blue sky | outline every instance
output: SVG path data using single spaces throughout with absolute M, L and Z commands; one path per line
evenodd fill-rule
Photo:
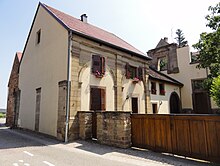
M 174 42 L 176 28 L 179 28 L 183 30 L 184 34 L 190 46 L 198 41 L 200 32 L 206 31 L 204 15 L 208 14 L 208 6 L 217 4 L 218 0 L 187 0 L 183 1 L 177 0 L 170 0 L 166 1 L 160 0 L 111 0 L 107 1 L 99 0 L 94 0 L 90 1 L 86 0 L 43 0 L 41 2 L 53 7 L 75 17 L 79 18 L 81 14 L 86 13 L 88 16 L 88 22 L 99 27 L 115 34 L 134 46 L 143 52 L 146 52 L 150 49 L 154 48 L 160 39 L 164 37 L 168 37 L 170 42 Z M 15 54 L 18 51 L 23 51 L 24 45 L 39 1 L 35 0 L 0 0 L 0 46 L 1 50 L 0 71 L 0 108 L 6 108 L 7 96 L 7 85 L 11 69 Z

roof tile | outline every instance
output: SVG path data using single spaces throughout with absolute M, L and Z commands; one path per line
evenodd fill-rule
M 47 5 L 43 4 L 42 4 L 45 8 L 49 10 L 52 14 L 70 29 L 81 34 L 97 39 L 102 40 L 100 41 L 106 42 L 113 45 L 124 49 L 129 51 L 143 56 L 147 58 L 149 58 L 148 56 L 137 49 L 120 38 L 113 34 L 97 27 L 92 25 L 88 23 L 83 22 L 80 20 L 62 12 Z

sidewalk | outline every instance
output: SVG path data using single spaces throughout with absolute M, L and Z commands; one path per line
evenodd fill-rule
M 187 165 L 191 166 L 206 166 L 210 165 L 210 163 L 200 162 L 201 161 L 190 160 L 189 158 L 179 157 L 167 154 L 156 153 L 151 151 L 140 149 L 131 148 L 127 149 L 123 149 L 99 144 L 94 141 L 85 141 L 79 140 L 72 143 L 68 143 L 66 144 L 50 138 L 45 137 L 44 135 L 40 135 L 32 132 L 15 129 L 11 130 L 8 131 L 19 135 L 22 137 L 28 138 L 38 142 L 47 146 L 52 146 L 50 147 L 58 148 L 71 152 L 76 153 L 93 155 L 95 157 L 100 157 L 105 158 L 111 160 L 132 164 L 140 166 L 149 165 L 168 165 L 183 166 Z
M 6 120 L 6 118 L 0 118 L 0 127 L 3 126 L 5 126 Z

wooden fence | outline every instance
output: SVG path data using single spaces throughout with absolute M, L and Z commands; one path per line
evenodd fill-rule
M 208 115 L 156 115 L 132 114 L 131 122 L 132 126 L 132 145 L 136 147 L 147 148 L 156 151 L 163 152 L 167 152 L 184 156 L 206 160 L 214 162 L 220 162 L 220 116 Z

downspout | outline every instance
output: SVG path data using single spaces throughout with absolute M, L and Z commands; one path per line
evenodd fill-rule
M 68 141 L 68 133 L 69 121 L 70 105 L 70 98 L 71 82 L 71 55 L 72 39 L 72 32 L 70 29 L 68 32 L 68 52 L 67 67 L 67 89 L 66 104 L 66 115 L 65 130 L 65 143 L 69 142 Z

